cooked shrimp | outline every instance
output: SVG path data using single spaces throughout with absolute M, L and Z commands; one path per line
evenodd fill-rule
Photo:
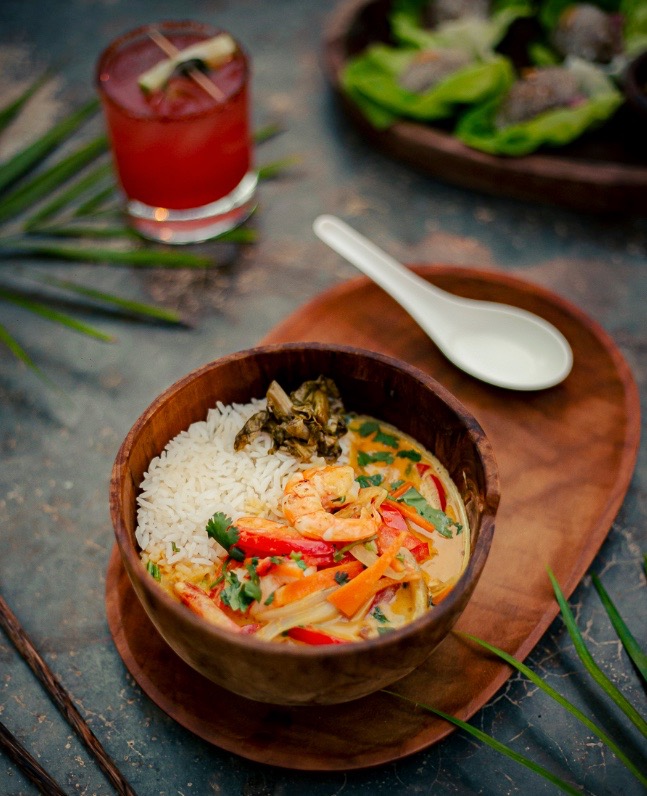
M 377 532 L 377 522 L 366 507 L 362 507 L 357 517 L 339 517 L 331 513 L 331 509 L 346 506 L 358 498 L 359 486 L 355 479 L 353 468 L 349 466 L 327 466 L 320 468 L 312 468 L 301 473 L 296 473 L 291 476 L 286 485 L 282 502 L 282 509 L 287 521 L 305 537 L 335 542 L 345 542 L 358 541 L 371 536 Z
M 251 531 L 258 534 L 281 538 L 290 537 L 299 537 L 293 528 L 286 524 L 256 516 L 244 516 L 237 519 L 234 524 L 239 529 Z
M 240 632 L 240 627 L 234 622 L 221 610 L 216 605 L 204 591 L 192 583 L 179 581 L 174 584 L 174 590 L 182 602 L 194 613 L 209 622 L 221 628 L 236 632 Z

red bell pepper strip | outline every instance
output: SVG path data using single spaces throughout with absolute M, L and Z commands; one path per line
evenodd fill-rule
M 409 529 L 402 513 L 397 507 L 386 502 L 383 502 L 380 506 L 379 510 L 385 525 L 390 528 L 397 531 L 408 531 Z
M 292 627 L 286 634 L 291 638 L 310 645 L 317 645 L 340 644 L 347 643 L 344 640 L 331 636 L 324 632 L 305 627 Z
M 418 562 L 426 560 L 429 556 L 429 549 L 428 544 L 411 533 L 404 517 L 399 508 L 389 502 L 383 502 L 379 509 L 383 522 L 378 531 L 378 542 L 381 551 L 389 547 L 399 533 L 405 530 L 404 546 L 411 552 Z
M 238 539 L 235 543 L 235 547 L 242 551 L 246 556 L 257 557 L 277 556 L 284 555 L 288 556 L 292 553 L 301 553 L 304 561 L 321 566 L 333 565 L 336 547 L 329 542 L 291 537 L 279 538 L 240 529 Z
M 440 509 L 444 512 L 447 504 L 446 493 L 441 480 L 435 475 L 427 472 L 430 468 L 429 464 L 421 463 L 416 463 L 416 466 L 421 477 L 422 477 L 426 474 L 431 478 L 438 492 L 440 503 Z

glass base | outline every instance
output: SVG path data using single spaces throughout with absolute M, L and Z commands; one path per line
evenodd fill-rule
M 258 181 L 257 172 L 249 171 L 231 193 L 217 201 L 201 207 L 183 210 L 175 210 L 159 207 L 152 207 L 135 200 L 128 200 L 126 210 L 130 225 L 140 234 L 148 239 L 169 244 L 183 244 L 196 243 L 214 238 L 238 226 L 248 218 L 255 208 L 255 194 Z

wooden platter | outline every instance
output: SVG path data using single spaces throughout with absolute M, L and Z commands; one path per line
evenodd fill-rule
M 446 128 L 402 120 L 383 131 L 374 129 L 340 89 L 340 74 L 348 59 L 371 43 L 386 40 L 388 36 L 387 18 L 390 0 L 347 0 L 336 7 L 329 19 L 324 35 L 323 62 L 325 72 L 347 113 L 367 141 L 394 158 L 404 161 L 418 170 L 447 182 L 486 193 L 557 205 L 590 212 L 647 216 L 647 159 L 644 146 L 647 123 L 628 106 L 623 106 L 611 122 L 562 149 L 537 153 L 519 158 L 499 157 L 473 150 L 456 140 Z
M 558 612 L 545 569 L 551 567 L 568 596 L 583 577 L 609 531 L 630 482 L 637 455 L 639 436 L 639 395 L 629 368 L 607 333 L 575 307 L 539 287 L 506 275 L 444 266 L 422 266 L 414 270 L 438 286 L 462 296 L 502 301 L 535 312 L 558 326 L 574 349 L 574 369 L 562 385 L 538 393 L 515 393 L 479 383 L 450 364 L 402 309 L 375 285 L 362 277 L 336 286 L 302 307 L 267 335 L 263 343 L 302 341 L 345 343 L 399 357 L 433 375 L 473 412 L 490 438 L 499 465 L 502 497 L 491 553 L 478 586 L 456 628 L 501 646 L 522 660 L 528 655 Z M 194 672 L 172 652 L 151 624 L 133 593 L 115 547 L 107 572 L 106 601 L 109 626 L 118 650 L 131 674 L 152 700 L 180 724 L 215 745 L 255 761 L 302 770 L 353 770 L 393 761 L 434 744 L 451 732 L 451 727 L 430 714 L 383 692 L 343 705 L 319 708 L 284 708 L 252 702 L 229 693 Z M 510 675 L 510 669 L 451 633 L 423 666 L 394 686 L 401 695 L 430 704 L 465 719 L 470 717 L 492 697 Z

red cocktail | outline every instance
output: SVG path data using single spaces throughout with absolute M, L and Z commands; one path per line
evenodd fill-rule
M 148 237 L 174 243 L 198 241 L 217 235 L 239 224 L 252 210 L 257 178 L 251 169 L 252 151 L 249 124 L 249 64 L 240 46 L 226 33 L 207 25 L 188 22 L 166 22 L 140 28 L 113 42 L 99 58 L 96 79 L 106 118 L 117 174 L 128 200 L 127 210 L 134 227 Z

